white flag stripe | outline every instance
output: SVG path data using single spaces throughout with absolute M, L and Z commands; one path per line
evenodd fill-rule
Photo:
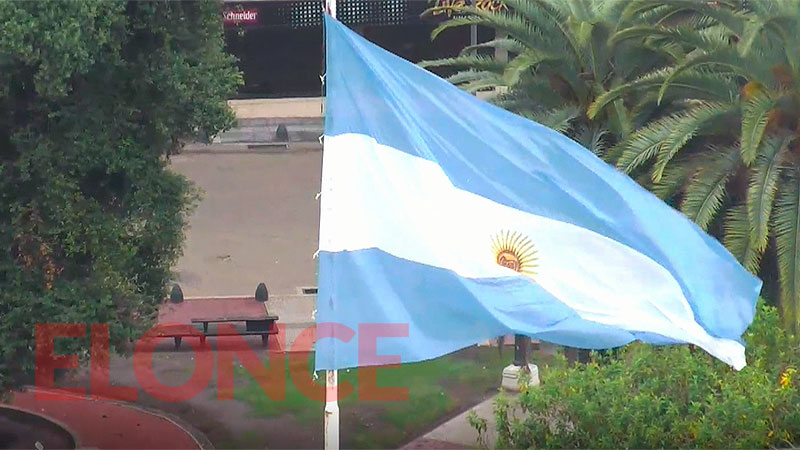
M 436 163 L 377 143 L 373 138 L 358 133 L 325 137 L 324 172 L 322 181 L 320 250 L 334 252 L 376 248 L 400 258 L 450 270 L 466 278 L 518 277 L 523 275 L 497 264 L 491 239 L 504 231 L 516 232 L 530 240 L 536 250 L 533 280 L 585 319 L 635 332 L 650 332 L 680 341 L 694 343 L 737 368 L 744 367 L 744 348 L 737 342 L 712 337 L 697 323 L 678 283 L 670 272 L 648 257 L 620 243 L 587 229 L 517 210 L 455 187 Z

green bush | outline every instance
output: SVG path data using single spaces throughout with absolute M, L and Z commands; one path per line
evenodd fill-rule
M 499 436 L 498 448 L 784 448 L 800 444 L 800 392 L 797 368 L 800 363 L 800 340 L 783 332 L 776 308 L 760 305 L 756 319 L 746 335 L 748 366 L 738 373 L 698 349 L 694 350 L 687 346 L 659 347 L 635 344 L 623 348 L 614 356 L 594 354 L 589 364 L 566 368 L 548 368 L 542 370 L 542 386 L 528 388 L 517 399 L 500 396 L 494 406 Z M 479 429 L 482 425 L 479 420 L 473 424 Z
M 188 139 L 206 138 L 232 125 L 234 117 L 225 101 L 242 81 L 233 57 L 224 53 L 219 2 L 40 1 L 36 2 L 5 2 L 0 10 L 0 240 L 0 306 L 0 389 L 32 381 L 35 323 L 110 323 L 112 349 L 148 326 L 171 278 L 170 269 L 180 254 L 187 215 L 196 195 L 189 181 L 169 171 L 166 158 Z M 59 339 L 59 351 L 86 354 L 89 339 Z

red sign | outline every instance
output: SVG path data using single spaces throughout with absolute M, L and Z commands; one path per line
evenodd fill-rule
M 254 24 L 258 23 L 258 10 L 254 9 L 249 9 L 247 10 L 228 10 L 223 12 L 223 20 L 225 25 L 232 24 L 238 24 L 242 23 L 247 24 Z

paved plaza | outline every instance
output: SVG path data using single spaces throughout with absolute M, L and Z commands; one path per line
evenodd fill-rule
M 319 191 L 321 171 L 321 146 L 304 144 L 281 152 L 247 153 L 184 153 L 172 157 L 171 168 L 192 180 L 202 191 L 203 198 L 191 218 L 183 255 L 178 264 L 176 276 L 186 296 L 252 295 L 258 283 L 265 282 L 271 294 L 285 295 L 296 294 L 298 288 L 316 285 L 316 261 L 313 257 L 318 247 L 319 202 L 316 196 Z

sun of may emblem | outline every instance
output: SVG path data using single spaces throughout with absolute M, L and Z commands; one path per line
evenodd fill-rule
M 502 231 L 492 237 L 492 246 L 496 263 L 520 273 L 531 275 L 535 275 L 536 259 L 536 252 L 534 244 L 525 236 L 518 232 Z

